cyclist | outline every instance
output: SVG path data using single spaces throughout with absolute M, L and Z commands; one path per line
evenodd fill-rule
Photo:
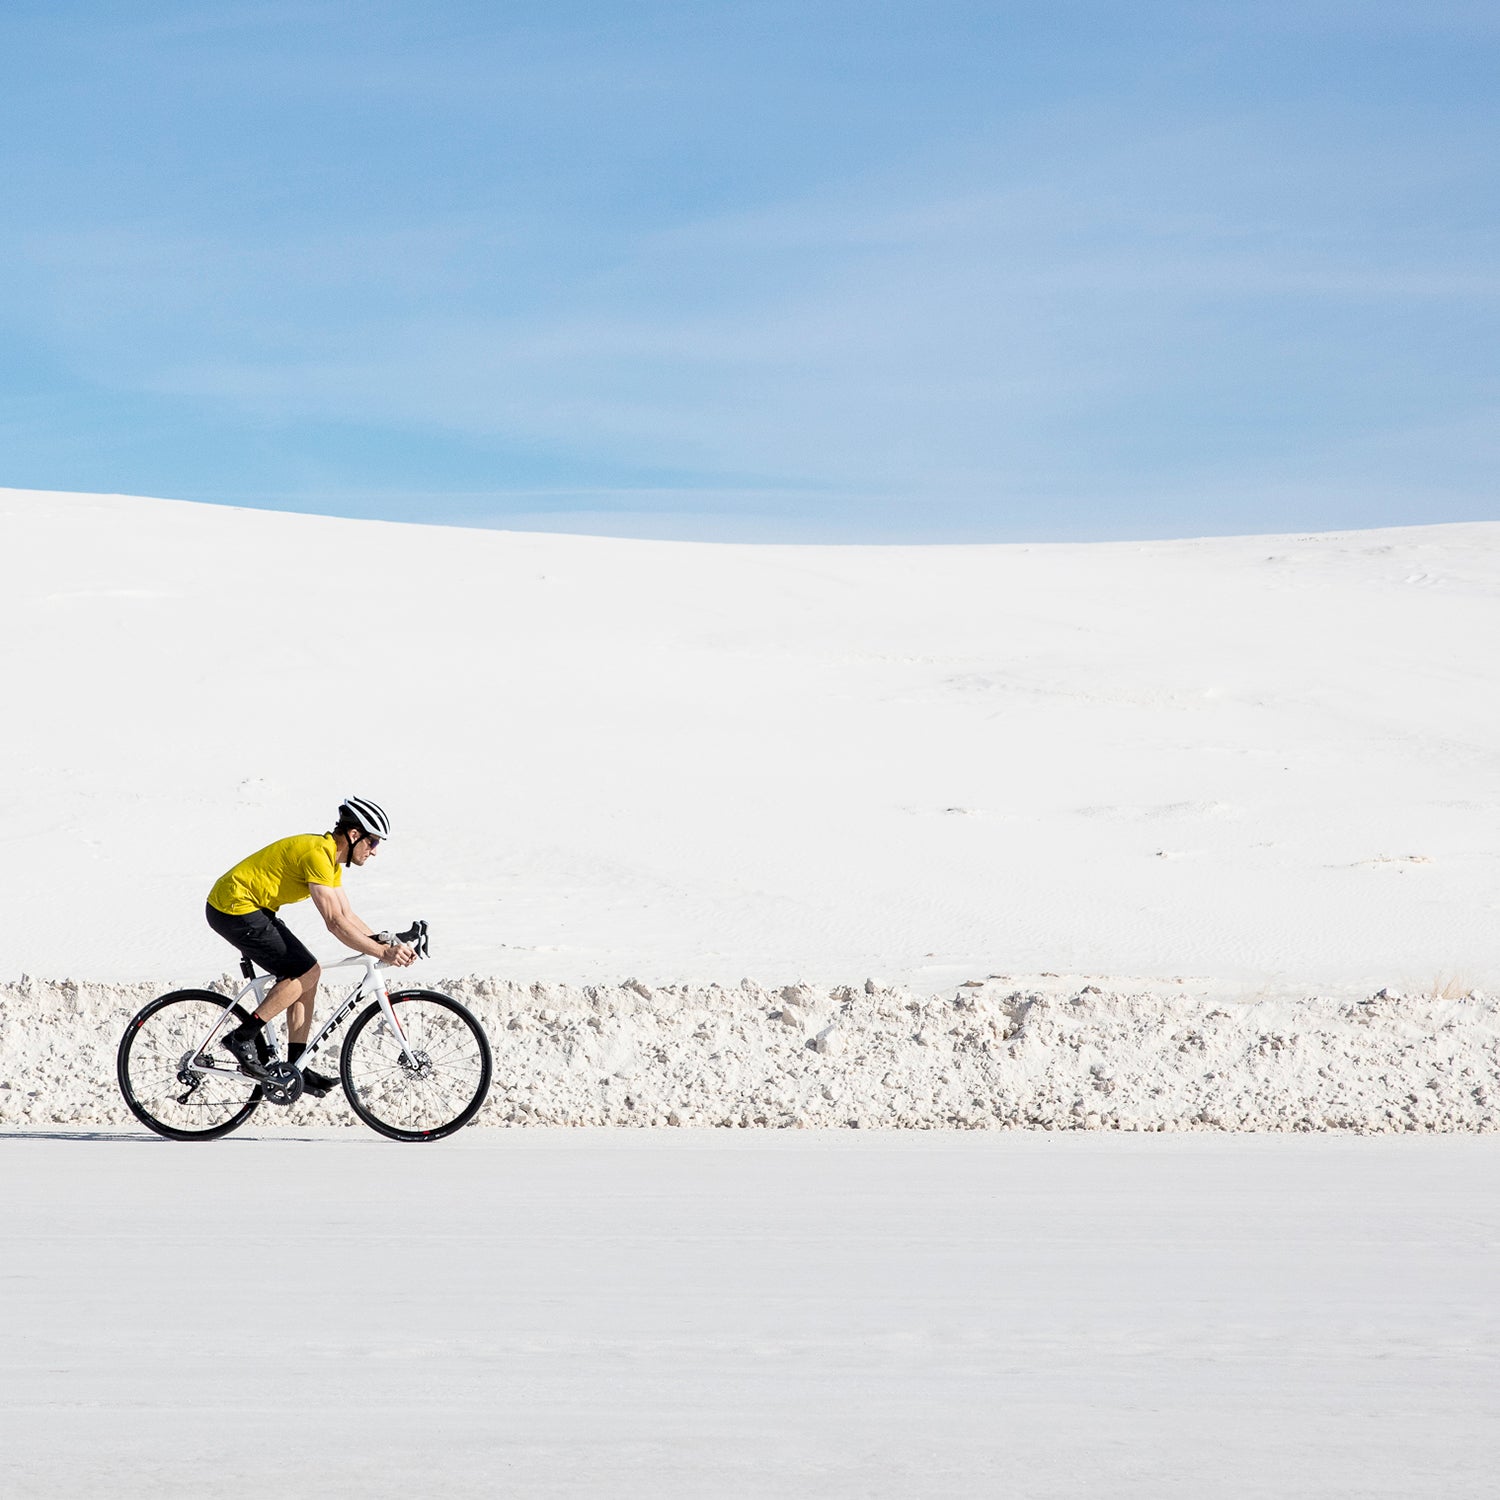
M 208 896 L 205 915 L 212 930 L 277 979 L 252 1016 L 220 1039 L 247 1075 L 260 1077 L 269 1058 L 262 1025 L 287 1012 L 289 1061 L 296 1065 L 305 1051 L 321 969 L 311 953 L 277 915 L 279 908 L 311 897 L 329 932 L 345 945 L 401 968 L 415 962 L 416 952 L 405 943 L 381 941 L 352 909 L 342 886 L 343 868 L 363 866 L 389 835 L 389 821 L 380 806 L 369 799 L 351 796 L 341 803 L 331 833 L 294 835 L 274 842 L 238 863 L 217 881 Z M 337 1081 L 311 1070 L 303 1070 L 304 1092 L 322 1098 Z

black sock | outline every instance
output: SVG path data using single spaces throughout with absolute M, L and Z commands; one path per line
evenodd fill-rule
M 253 1038 L 261 1033 L 263 1024 L 258 1018 L 252 1015 L 238 1024 L 229 1034 L 237 1039 L 248 1040 Z
M 306 1050 L 307 1043 L 291 1041 L 288 1045 L 288 1061 L 294 1064 L 297 1063 Z

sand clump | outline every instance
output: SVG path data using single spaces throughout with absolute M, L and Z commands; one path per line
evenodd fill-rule
M 1500 1004 L 1482 995 L 1407 998 L 1385 991 L 1368 998 L 1222 1002 L 1156 989 L 1113 991 L 1091 984 L 1067 994 L 986 981 L 927 997 L 870 980 L 853 986 L 662 985 L 567 986 L 473 977 L 433 985 L 469 1003 L 489 1031 L 496 1059 L 494 1085 L 477 1124 L 498 1125 L 1294 1131 L 1473 1132 L 1500 1129 Z M 0 987 L 0 1126 L 117 1125 L 131 1120 L 115 1085 L 115 1048 L 126 1021 L 159 987 L 27 979 Z M 326 1101 L 258 1111 L 258 1126 L 355 1123 L 337 1093 Z

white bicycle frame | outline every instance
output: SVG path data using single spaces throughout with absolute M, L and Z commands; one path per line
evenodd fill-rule
M 328 1018 L 307 1043 L 299 1063 L 303 1065 L 330 1034 L 346 1020 L 364 998 L 373 998 L 378 1001 L 386 1024 L 399 1042 L 404 1062 L 413 1068 L 419 1063 L 408 1044 L 405 1033 L 393 1010 L 382 971 L 387 966 L 371 955 L 355 954 L 344 960 L 324 967 L 324 973 L 355 967 L 363 967 L 364 973 L 359 982 L 335 1007 Z M 196 1071 L 242 1076 L 237 1064 L 224 1065 L 203 1060 L 208 1048 L 232 1014 L 235 1005 L 253 993 L 255 997 L 249 1008 L 253 1012 L 277 981 L 274 975 L 265 974 L 251 977 L 237 993 L 225 1000 L 224 1008 L 195 1050 L 191 1066 Z M 281 1057 L 269 1022 L 263 1022 L 263 1027 L 273 1060 Z

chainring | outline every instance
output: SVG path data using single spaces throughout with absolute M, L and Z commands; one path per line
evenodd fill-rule
M 274 1105 L 289 1106 L 301 1096 L 304 1090 L 304 1080 L 300 1071 L 291 1064 L 278 1060 L 265 1064 L 262 1076 L 257 1080 L 265 1099 Z

